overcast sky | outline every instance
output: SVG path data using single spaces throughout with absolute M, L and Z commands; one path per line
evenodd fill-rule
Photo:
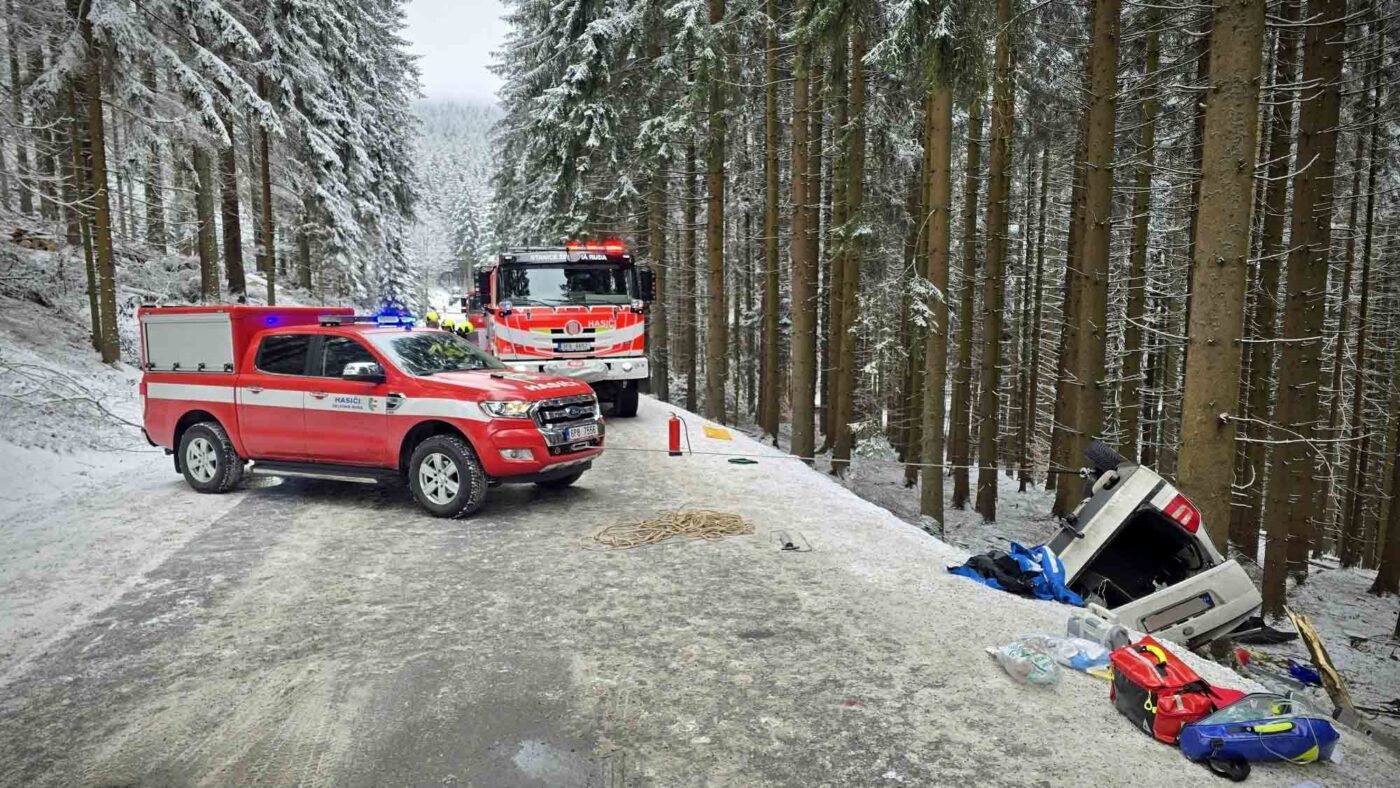
M 407 27 L 405 33 L 420 61 L 424 94 L 429 99 L 460 99 L 495 102 L 499 81 L 488 69 L 492 61 L 492 52 L 500 47 L 508 28 L 501 18 L 503 8 L 500 0 L 412 0 L 407 7 Z

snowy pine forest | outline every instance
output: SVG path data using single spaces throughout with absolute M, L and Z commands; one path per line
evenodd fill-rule
M 659 301 L 651 320 L 652 392 L 723 422 L 753 424 L 793 453 L 845 476 L 853 455 L 893 447 L 929 530 L 943 532 L 948 511 L 972 507 L 990 523 L 1007 493 L 998 476 L 1015 476 L 1019 490 L 1053 488 L 1053 514 L 1067 514 L 1081 499 L 1081 451 L 1096 438 L 1172 478 L 1195 500 L 1219 549 L 1262 563 L 1265 613 L 1281 616 L 1288 589 L 1306 580 L 1318 556 L 1335 555 L 1343 567 L 1379 568 L 1371 594 L 1400 592 L 1400 506 L 1395 508 L 1400 287 L 1396 166 L 1398 7 L 1392 0 L 1249 0 L 1227 3 L 996 0 L 511 0 L 512 32 L 497 66 L 504 80 L 494 191 L 499 238 L 521 243 L 621 235 L 658 271 Z
M 1400 202 L 1397 198 L 1399 5 L 1395 0 L 1244 0 L 1228 3 L 995 0 L 506 0 L 509 33 L 497 53 L 498 105 L 425 100 L 403 31 L 406 0 L 5 0 L 0 51 L 0 296 L 74 308 L 104 362 L 119 361 L 135 304 L 149 301 L 438 305 L 502 246 L 619 237 L 657 277 L 648 333 L 652 396 L 754 431 L 839 477 L 873 457 L 893 463 L 927 529 L 942 534 L 960 509 L 992 523 L 1028 499 L 1061 516 L 1079 503 L 1081 451 L 1095 439 L 1173 479 L 1198 505 L 1219 547 L 1261 564 L 1266 613 L 1276 616 L 1321 560 L 1374 573 L 1371 594 L 1400 594 L 1400 417 Z

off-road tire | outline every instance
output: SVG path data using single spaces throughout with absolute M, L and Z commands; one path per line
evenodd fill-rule
M 243 475 L 244 461 L 236 452 L 224 428 L 216 420 L 196 423 L 184 431 L 177 450 L 182 474 L 189 485 L 198 492 L 209 494 L 225 493 L 236 487 Z M 212 453 L 213 467 L 212 472 L 192 467 L 192 448 L 203 447 Z
M 620 386 L 616 393 L 613 408 L 613 415 L 620 418 L 631 418 L 637 415 L 639 403 L 639 389 L 635 386 Z
M 1128 462 L 1123 456 L 1101 441 L 1093 441 L 1084 450 L 1084 456 L 1094 470 L 1100 475 L 1109 471 L 1115 470 L 1121 465 Z
M 567 475 L 537 482 L 536 485 L 541 488 L 551 490 L 558 490 L 566 488 L 572 485 L 580 479 L 584 472 L 580 470 Z
M 426 438 L 415 447 L 408 464 L 408 483 L 415 500 L 427 511 L 434 516 L 448 518 L 461 518 L 469 516 L 481 508 L 487 498 L 488 480 L 474 451 L 464 439 L 457 435 L 441 434 Z M 456 467 L 459 485 L 454 497 L 444 502 L 433 501 L 423 487 L 420 471 L 425 460 L 435 454 L 445 455 Z

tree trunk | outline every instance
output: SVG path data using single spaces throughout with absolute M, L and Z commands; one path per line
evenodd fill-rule
M 909 364 L 908 378 L 909 382 L 904 410 L 909 414 L 908 449 L 905 454 L 904 485 L 906 489 L 914 487 L 918 482 L 921 468 L 923 441 L 923 413 L 925 388 L 924 361 L 926 354 L 927 319 L 911 320 L 906 338 L 906 352 Z M 929 203 L 932 178 L 932 147 L 925 142 L 921 164 L 917 179 L 917 226 L 912 257 L 906 269 L 908 279 L 905 283 L 905 290 L 909 295 L 911 310 L 913 306 L 915 280 L 920 276 L 920 263 L 928 259 L 929 239 Z M 933 101 L 932 93 L 926 93 L 924 100 L 924 141 L 932 139 Z
M 235 122 L 230 115 L 224 119 L 224 125 L 229 138 L 228 145 L 220 150 L 221 214 L 225 271 L 230 298 L 239 303 L 246 301 L 246 281 L 243 263 L 241 226 L 239 208 Z
M 1054 488 L 1056 495 L 1052 505 L 1051 516 L 1062 517 L 1070 512 L 1078 498 L 1079 485 L 1066 475 L 1067 484 L 1060 484 L 1060 474 L 1067 474 L 1080 463 L 1080 458 L 1073 455 L 1075 439 L 1072 421 L 1079 387 L 1071 377 L 1078 352 L 1077 306 L 1079 301 L 1080 277 L 1076 274 L 1081 264 L 1080 252 L 1084 215 L 1085 144 L 1087 137 L 1087 112 L 1080 116 L 1072 170 L 1069 226 L 1067 232 L 1061 306 L 1059 350 L 1056 365 L 1056 396 L 1051 432 L 1050 469 L 1047 475 L 1047 489 Z M 1088 63 L 1086 59 L 1084 76 L 1087 82 Z
M 1137 460 L 1141 401 L 1141 387 L 1143 344 L 1142 322 L 1145 318 L 1146 288 L 1146 270 L 1151 204 L 1151 186 L 1155 152 L 1155 125 L 1157 113 L 1156 84 L 1159 61 L 1158 12 L 1150 9 L 1145 22 L 1148 28 L 1145 47 L 1143 84 L 1140 93 L 1141 108 L 1139 160 L 1133 206 L 1134 226 L 1129 267 L 1128 294 L 1120 393 L 1121 430 L 1120 453 L 1129 460 Z
M 1030 336 L 1029 378 L 1022 421 L 1023 429 L 1021 465 L 1022 470 L 1019 491 L 1024 492 L 1033 484 L 1031 467 L 1032 461 L 1030 443 L 1035 437 L 1038 418 L 1038 398 L 1040 382 L 1040 355 L 1042 339 L 1042 295 L 1043 291 L 1045 231 L 1047 219 L 1048 185 L 1050 157 L 1049 146 L 1042 147 L 1040 178 L 1040 187 L 1033 282 L 1033 300 Z
M 735 318 L 742 333 L 744 362 L 743 375 L 744 388 L 749 418 L 757 419 L 759 410 L 755 380 L 758 350 L 757 323 L 752 318 L 757 308 L 754 285 L 756 267 L 754 263 L 753 250 L 753 214 L 751 208 L 746 208 L 744 215 L 744 289 L 742 310 L 735 308 Z M 738 398 L 736 392 L 736 408 Z
M 952 87 L 944 81 L 932 89 L 928 104 L 930 116 L 926 145 L 929 152 L 928 215 L 928 251 L 925 272 L 929 294 L 926 303 L 929 324 L 925 333 L 924 383 L 920 495 L 920 514 L 935 521 L 940 536 L 944 531 L 944 514 L 943 463 L 945 436 L 945 397 L 948 345 L 948 306 L 945 295 L 948 290 L 951 218 Z
M 116 320 L 116 295 L 114 255 L 111 231 L 111 211 L 108 192 L 104 112 L 101 92 L 102 76 L 102 50 L 96 45 L 85 2 L 79 14 L 79 26 L 88 54 L 87 68 L 84 85 L 88 106 L 88 117 L 92 179 L 91 195 L 94 208 L 94 233 L 95 263 L 98 285 L 100 320 L 99 347 L 103 363 L 113 363 L 119 359 L 118 330 Z
M 1113 139 L 1115 131 L 1116 66 L 1120 24 L 1120 3 L 1116 0 L 1095 0 L 1089 61 L 1088 106 L 1086 110 L 1085 137 L 1084 208 L 1081 240 L 1082 247 L 1077 308 L 1075 315 L 1077 340 L 1072 369 L 1078 383 L 1073 410 L 1069 413 L 1074 430 L 1071 457 L 1079 458 L 1087 445 L 1101 433 L 1103 425 L 1103 389 L 1106 373 L 1107 317 L 1107 283 L 1109 271 L 1113 177 Z M 1072 510 L 1082 495 L 1079 485 L 1070 485 L 1067 502 Z
M 315 197 L 308 191 L 302 197 L 302 220 L 297 232 L 298 244 L 298 284 L 305 290 L 310 290 L 312 286 L 312 229 L 316 212 Z
M 88 169 L 90 160 L 85 140 L 83 120 L 78 113 L 78 106 L 75 88 L 71 86 L 65 90 L 66 111 L 69 118 L 69 132 L 70 152 L 74 177 L 74 192 L 82 202 L 74 206 L 78 220 L 84 256 L 86 289 L 90 313 L 90 339 L 94 350 L 101 350 L 102 327 L 91 221 L 89 215 Z
M 780 305 L 779 240 L 779 121 L 778 117 L 777 20 L 776 0 L 766 0 L 765 9 L 768 19 L 765 34 L 765 79 L 764 176 L 765 180 L 764 245 L 762 404 L 760 422 L 765 433 L 771 435 L 776 445 L 780 419 L 780 396 L 781 390 L 779 314 Z
M 1011 0 L 997 0 L 997 27 L 991 127 L 988 202 L 986 212 L 986 231 L 987 261 L 983 310 L 983 345 L 978 413 L 979 431 L 978 474 L 976 508 L 986 521 L 996 520 L 997 484 L 998 396 L 1000 385 L 1000 373 L 1005 260 L 1007 251 L 1008 202 L 1010 194 L 1010 171 L 1014 116 L 1014 90 L 1010 46 Z
M 666 238 L 665 218 L 666 212 L 666 176 L 658 163 L 657 170 L 651 177 L 651 186 L 648 202 L 648 259 L 654 277 L 655 297 L 651 306 L 650 336 L 648 342 L 651 359 L 651 393 L 658 399 L 666 403 L 670 400 L 669 383 L 669 331 L 667 301 L 667 264 L 665 244 Z
M 196 177 L 196 194 L 197 248 L 200 261 L 201 281 L 201 300 L 207 303 L 219 300 L 220 294 L 218 274 L 218 250 L 215 235 L 215 219 L 214 194 L 216 187 L 214 178 L 212 157 L 208 151 L 197 145 L 193 149 L 193 165 Z
M 723 33 L 719 31 L 725 12 L 725 0 L 709 0 L 709 19 L 711 30 L 716 32 L 719 51 L 708 79 L 708 124 L 707 169 L 708 197 L 706 239 L 708 266 L 706 356 L 706 384 L 705 417 L 718 422 L 726 422 L 726 397 L 728 334 L 728 320 L 725 293 L 724 227 L 725 217 L 725 151 L 727 124 L 725 114 Z
M 698 272 L 696 254 L 697 180 L 698 176 L 696 147 L 693 137 L 688 135 L 686 147 L 685 178 L 682 234 L 683 280 L 684 284 L 680 291 L 684 321 L 678 355 L 686 376 L 685 409 L 693 413 L 697 410 L 698 393 L 697 324 Z
M 808 244 L 810 213 L 808 187 L 809 168 L 808 109 L 808 42 L 800 35 L 795 46 L 793 66 L 793 96 L 791 182 L 793 214 L 790 227 L 792 314 L 791 380 L 792 424 L 791 453 L 801 458 L 810 458 L 815 447 L 814 434 L 815 364 L 816 358 L 815 271 Z M 811 0 L 801 0 L 799 15 L 805 14 Z
M 1268 431 L 1262 426 L 1270 421 L 1273 408 L 1272 386 L 1275 356 L 1274 339 L 1277 333 L 1278 291 L 1280 276 L 1280 260 L 1287 252 L 1283 242 L 1293 131 L 1293 98 L 1285 89 L 1277 89 L 1273 97 L 1270 121 L 1268 160 L 1257 281 L 1258 297 L 1254 300 L 1253 341 L 1249 347 L 1249 412 L 1251 421 L 1244 425 L 1246 440 L 1244 467 L 1253 483 L 1249 485 L 1245 505 L 1230 540 L 1241 553 L 1252 558 L 1257 557 L 1263 510 Z M 1277 11 L 1281 21 L 1275 45 L 1273 82 L 1277 86 L 1285 86 L 1293 82 L 1296 70 L 1297 28 L 1294 24 L 1298 14 L 1298 0 L 1283 0 Z
M 1379 123 L 1374 109 L 1384 100 L 1377 92 L 1368 110 L 1369 130 L 1369 160 L 1366 197 L 1365 234 L 1363 241 L 1359 304 L 1356 329 L 1355 363 L 1352 381 L 1353 400 L 1348 435 L 1354 438 L 1365 431 L 1360 447 L 1352 450 L 1347 477 L 1347 502 L 1342 523 L 1340 556 L 1342 565 L 1347 568 L 1361 562 L 1370 567 L 1376 554 L 1376 545 L 1366 538 L 1367 530 L 1363 511 L 1366 470 L 1369 466 L 1370 431 L 1366 427 L 1364 416 L 1365 395 L 1367 387 L 1367 345 L 1370 291 L 1370 279 L 1379 154 L 1378 137 Z M 1374 73 L 1368 75 L 1366 95 L 1374 88 Z M 1353 219 L 1348 247 L 1353 244 L 1356 223 Z M 1383 52 L 1384 34 L 1382 30 L 1376 52 Z M 1337 340 L 1340 345 L 1347 340 L 1343 333 Z M 1359 174 L 1360 160 L 1355 165 Z
M 1400 506 L 1392 500 L 1384 526 L 1385 538 L 1381 550 L 1377 575 L 1369 589 L 1370 593 L 1379 596 L 1390 594 L 1400 594 Z M 1400 439 L 1392 441 L 1392 455 L 1390 459 L 1390 493 L 1393 497 L 1400 490 Z M 1393 366 L 1391 390 L 1400 393 L 1400 357 Z M 1400 637 L 1400 621 L 1398 621 L 1396 634 Z
M 972 367 L 972 336 L 977 270 L 977 217 L 982 126 L 981 113 L 982 97 L 975 94 L 969 102 L 965 181 L 963 205 L 963 219 L 961 287 L 958 311 L 957 362 L 953 372 L 951 410 L 951 422 L 949 428 L 949 456 L 954 483 L 952 506 L 964 510 L 970 495 L 969 468 L 971 463 L 970 444 L 970 414 Z
M 1296 160 L 1302 164 L 1295 176 L 1283 335 L 1284 339 L 1279 366 L 1277 408 L 1273 421 L 1283 428 L 1289 441 L 1279 445 L 1268 483 L 1266 558 L 1262 592 L 1266 616 L 1282 615 L 1287 573 L 1304 576 L 1317 488 L 1313 478 L 1316 452 L 1312 444 L 1301 442 L 1318 436 L 1321 341 L 1326 282 L 1331 240 L 1332 189 L 1336 155 L 1336 129 L 1339 119 L 1339 95 L 1347 0 L 1311 0 L 1307 16 L 1320 21 L 1306 29 L 1304 43 L 1303 82 L 1316 87 L 1316 98 L 1304 104 L 1300 114 Z
M 842 365 L 839 330 L 844 323 L 844 279 L 847 269 L 845 262 L 848 252 L 845 234 L 849 217 L 848 203 L 850 144 L 848 125 L 850 105 L 847 38 L 844 28 L 832 50 L 828 81 L 832 94 L 832 113 L 831 135 L 833 154 L 831 159 L 829 232 L 826 257 L 825 330 L 823 334 L 819 389 L 822 393 L 822 404 L 824 444 L 819 453 L 831 448 L 838 430 L 836 402 L 839 398 L 839 370 Z M 819 139 L 814 135 L 815 150 L 820 151 Z M 814 115 L 821 111 L 821 107 L 813 106 Z M 820 166 L 814 165 L 813 170 L 820 173 Z M 814 255 L 814 261 L 823 259 Z
M 65 229 L 65 241 L 68 247 L 76 249 L 81 245 L 83 240 L 79 199 L 83 192 L 78 186 L 78 169 L 81 165 L 81 141 L 77 134 L 72 100 L 68 87 L 61 89 L 58 99 L 61 103 L 62 117 L 55 117 L 55 128 L 53 132 L 55 157 L 58 161 L 61 184 L 62 211 Z M 4 170 L 4 140 L 0 137 L 0 173 Z M 0 189 L 0 206 L 8 207 L 2 189 Z
M 850 426 L 853 416 L 854 392 L 857 382 L 856 338 L 853 329 L 855 321 L 859 288 L 859 273 L 864 244 L 859 228 L 863 210 L 866 146 L 865 122 L 865 68 L 866 41 L 863 22 L 859 20 L 852 24 L 850 64 L 850 109 L 847 164 L 848 174 L 846 230 L 842 235 L 843 252 L 840 257 L 842 265 L 840 302 L 842 306 L 840 322 L 836 323 L 835 346 L 839 348 L 838 362 L 830 372 L 837 382 L 836 416 L 835 423 L 836 433 L 831 471 L 838 476 L 843 473 L 851 455 L 853 439 Z M 945 247 L 944 284 L 946 288 L 946 251 Z M 944 343 L 946 358 L 946 335 Z
M 669 402 L 669 317 L 667 305 L 667 257 L 666 252 L 667 162 L 660 159 L 658 154 L 658 159 L 652 163 L 648 201 L 647 230 L 647 256 L 653 276 L 655 292 L 650 308 L 648 347 L 651 365 L 650 393 L 662 402 Z M 653 0 L 649 7 L 646 57 L 653 66 L 660 60 L 665 29 L 659 0 Z M 661 114 L 663 97 L 659 85 L 652 99 L 652 111 L 655 116 Z
M 168 236 L 165 218 L 164 193 L 164 163 L 160 150 L 153 148 L 148 153 L 145 178 L 143 186 L 146 218 L 146 243 L 152 248 L 163 254 L 168 251 Z M 157 76 L 154 66 L 147 64 L 144 70 L 144 82 L 147 89 L 154 93 L 158 90 Z
M 34 165 L 39 202 L 39 211 L 42 218 L 51 222 L 59 218 L 55 162 L 52 154 L 55 147 L 51 124 L 50 112 L 35 106 L 31 112 L 30 122 L 37 128 L 32 131 L 35 141 Z M 42 46 L 34 45 L 29 52 L 29 71 L 31 83 L 47 70 Z
M 266 126 L 259 126 L 259 155 L 261 186 L 261 260 L 267 288 L 267 305 L 276 305 L 276 260 L 273 217 L 269 135 Z M 270 97 L 267 77 L 263 75 L 259 79 L 260 96 L 265 100 Z
M 1216 5 L 1211 46 L 1211 83 L 1206 102 L 1199 213 L 1193 270 L 1194 296 L 1189 326 L 1179 460 L 1179 486 L 1193 499 L 1218 551 L 1227 554 L 1239 389 L 1239 375 L 1245 292 L 1249 265 L 1254 163 L 1257 147 L 1258 83 L 1260 74 L 1265 12 L 1265 0 Z
M 16 127 L 15 175 L 19 199 L 19 211 L 25 215 L 32 215 L 34 211 L 32 186 L 27 180 L 30 176 L 28 142 L 20 129 L 26 123 L 22 101 L 23 85 L 20 56 L 22 49 L 17 36 L 18 19 L 14 12 L 13 0 L 6 0 L 6 11 L 9 57 L 11 117 Z M 81 13 L 86 14 L 85 8 Z
M 1022 248 L 1021 259 L 1020 285 L 1015 308 L 1017 345 L 1011 367 L 1018 371 L 1012 398 L 1009 404 L 1008 423 L 1015 422 L 1014 442 L 1008 441 L 1007 456 L 1003 463 L 1009 478 L 1018 478 L 1020 486 L 1019 491 L 1024 492 L 1029 435 L 1025 415 L 1025 408 L 1028 397 L 1027 389 L 1030 382 L 1029 355 L 1032 300 L 1033 253 L 1031 243 L 1035 219 L 1037 161 L 1034 153 L 1028 145 L 1025 162 L 1023 216 L 1019 234 Z

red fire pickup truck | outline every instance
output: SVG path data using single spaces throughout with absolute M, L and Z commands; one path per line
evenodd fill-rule
M 345 308 L 238 306 L 154 307 L 140 309 L 144 427 L 149 441 L 174 455 L 176 468 L 199 493 L 230 491 L 245 473 L 369 483 L 407 483 L 419 505 L 438 517 L 465 517 L 480 508 L 493 484 L 531 482 L 547 487 L 566 487 L 578 479 L 603 450 L 604 428 L 596 397 L 586 382 L 511 370 L 470 343 L 446 331 L 415 327 L 411 318 L 392 315 L 362 317 Z

